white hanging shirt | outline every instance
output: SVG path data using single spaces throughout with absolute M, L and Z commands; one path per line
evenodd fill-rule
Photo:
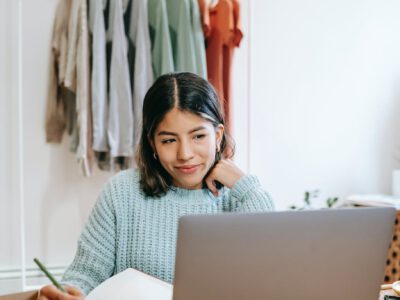
M 106 4 L 106 0 L 90 0 L 89 24 L 92 35 L 92 72 L 91 76 L 92 104 L 93 128 L 93 150 L 101 152 L 109 151 L 107 133 L 108 112 L 107 89 L 107 77 L 106 44 L 106 38 L 105 23 L 103 11 Z
M 110 149 L 110 153 L 113 158 L 118 156 L 129 157 L 133 155 L 133 118 L 132 99 L 129 70 L 127 53 L 128 49 L 128 44 L 124 28 L 123 11 L 123 4 L 127 5 L 127 1 L 117 0 L 110 1 L 110 18 L 109 16 L 110 25 L 107 34 L 107 38 L 112 41 L 112 47 L 110 73 L 109 109 L 108 124 L 108 138 Z
M 77 121 L 79 132 L 79 143 L 77 148 L 76 155 L 85 176 L 90 176 L 92 173 L 92 165 L 93 161 L 91 127 L 90 102 L 90 78 L 89 55 L 89 36 L 87 20 L 87 5 L 86 0 L 76 0 L 79 4 L 78 35 L 76 67 L 77 71 L 76 78 L 76 99 Z
M 133 69 L 133 101 L 134 123 L 134 141 L 135 145 L 139 142 L 142 117 L 142 111 L 144 96 L 154 81 L 151 57 L 151 44 L 148 23 L 148 5 L 147 0 L 132 0 L 131 11 L 131 18 L 130 23 L 129 36 L 135 48 L 135 53 Z

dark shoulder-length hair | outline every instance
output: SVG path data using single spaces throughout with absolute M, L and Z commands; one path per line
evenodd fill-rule
M 225 124 L 220 102 L 214 89 L 210 83 L 199 76 L 192 73 L 183 72 L 181 73 L 173 73 L 160 76 L 149 89 L 144 98 L 142 120 L 142 130 L 139 144 L 136 151 L 136 161 L 140 174 L 140 184 L 141 188 L 147 196 L 152 196 L 159 197 L 166 194 L 172 183 L 172 178 L 155 157 L 150 141 L 153 141 L 155 132 L 159 124 L 167 113 L 174 108 L 189 112 L 199 116 L 212 123 L 215 128 L 220 124 Z M 234 143 L 225 130 L 220 145 L 220 152 L 223 158 L 231 158 L 234 153 Z

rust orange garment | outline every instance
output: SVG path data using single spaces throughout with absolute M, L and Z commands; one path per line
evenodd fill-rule
M 207 39 L 210 33 L 211 28 L 210 25 L 210 18 L 209 11 L 208 0 L 198 0 L 199 7 L 201 18 L 203 33 L 204 33 L 204 37 Z
M 213 7 L 208 8 L 210 26 L 210 30 L 206 40 L 207 47 L 206 51 L 207 61 L 208 80 L 212 83 L 216 90 L 221 102 L 225 114 L 226 126 L 229 132 L 233 133 L 233 126 L 232 122 L 233 116 L 231 86 L 232 62 L 234 48 L 239 46 L 243 35 L 241 27 L 240 14 L 240 5 L 239 0 L 219 0 L 217 4 Z M 202 15 L 203 22 L 207 21 L 207 17 Z M 203 28 L 207 28 L 207 24 L 203 24 Z M 203 9 L 204 14 L 206 14 L 206 9 Z M 199 4 L 203 1 L 199 0 Z

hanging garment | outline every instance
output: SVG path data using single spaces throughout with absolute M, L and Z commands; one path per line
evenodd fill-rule
M 208 0 L 198 0 L 199 9 L 201 17 L 201 22 L 204 36 L 206 39 L 210 35 L 211 29 L 210 18 L 209 11 Z
M 234 23 L 234 34 L 232 42 L 233 42 L 233 46 L 238 47 L 240 46 L 241 41 L 243 37 L 243 33 L 241 19 L 241 14 L 240 9 L 241 11 L 240 4 L 240 0 L 231 0 L 233 5 Z
M 71 9 L 68 24 L 68 36 L 66 60 L 65 72 L 64 81 L 64 86 L 71 90 L 71 91 L 76 92 L 76 71 L 77 73 L 76 66 L 77 46 L 79 34 L 79 26 L 78 28 L 79 18 L 80 4 L 81 4 L 80 0 L 76 1 L 72 1 Z
M 92 131 L 90 86 L 90 75 L 89 36 L 88 27 L 87 4 L 86 0 L 74 0 L 74 3 L 78 3 L 79 9 L 77 32 L 78 32 L 76 66 L 77 71 L 75 80 L 76 84 L 76 100 L 77 121 L 79 137 L 79 143 L 77 148 L 76 155 L 85 176 L 90 176 L 92 173 L 93 158 L 94 158 L 92 146 Z
M 137 145 L 139 141 L 141 132 L 140 131 L 141 127 L 142 111 L 144 96 L 154 81 L 151 57 L 151 44 L 148 23 L 148 5 L 147 0 L 132 0 L 131 7 L 130 25 L 129 32 L 129 37 L 133 44 L 134 48 L 134 62 L 132 66 L 133 96 L 134 130 L 134 144 Z
M 226 117 L 228 121 L 228 128 L 232 134 L 233 132 L 233 110 L 232 87 L 232 67 L 234 48 L 239 46 L 241 41 L 243 37 L 240 14 L 240 5 L 239 0 L 231 0 L 232 4 L 233 12 L 233 33 L 232 37 L 228 46 L 224 47 L 223 64 L 224 65 L 223 72 L 223 94 L 225 98 L 225 106 L 224 108 Z
M 47 98 L 45 123 L 46 141 L 50 143 L 60 143 L 66 126 L 71 126 L 71 121 L 68 117 L 71 110 L 70 103 L 73 99 L 74 95 L 70 93 L 64 88 L 63 83 L 65 76 L 65 71 L 67 47 L 68 23 L 71 6 L 71 0 L 59 0 L 56 9 L 56 13 L 54 22 L 51 42 L 51 46 L 49 66 L 49 80 Z
M 149 29 L 152 48 L 151 47 L 152 57 L 152 61 L 154 76 L 156 78 L 164 74 L 174 72 L 174 64 L 171 44 L 170 33 L 168 26 L 168 17 L 167 8 L 165 0 L 148 0 L 148 15 Z
M 181 72 L 184 71 L 195 73 L 204 78 L 207 78 L 204 41 L 204 37 L 201 25 L 201 20 L 197 0 L 167 0 L 167 6 L 168 18 L 171 41 L 175 71 Z
M 189 0 L 190 4 L 190 8 L 192 35 L 195 52 L 194 52 L 196 60 L 196 73 L 203 78 L 207 79 L 207 73 L 206 56 L 204 36 L 202 28 L 201 17 L 198 2 L 197 0 Z
M 111 60 L 109 84 L 109 105 L 108 128 L 108 138 L 111 157 L 132 157 L 133 151 L 133 120 L 132 99 L 128 61 L 127 55 L 128 43 L 125 33 L 123 16 L 124 10 L 128 3 L 121 0 L 110 1 L 110 8 L 109 27 L 107 33 L 107 39 L 112 41 Z
M 68 23 L 68 30 L 67 49 L 65 61 L 65 70 L 63 78 L 63 83 L 64 87 L 71 91 L 72 93 L 76 94 L 77 92 L 76 88 L 77 66 L 77 49 L 79 34 L 79 26 L 80 22 L 79 19 L 80 7 L 81 3 L 80 0 L 76 1 L 71 0 L 71 6 L 69 18 Z M 78 127 L 77 107 L 76 109 L 78 99 L 76 99 L 74 104 L 75 109 L 72 113 L 71 120 L 73 120 L 72 129 L 72 136 L 69 148 L 72 152 L 76 153 L 79 145 L 79 131 Z
M 100 152 L 107 152 L 109 149 L 107 135 L 108 109 L 107 90 L 107 76 L 106 53 L 106 36 L 104 15 L 104 11 L 107 0 L 90 0 L 89 25 L 92 36 L 92 65 L 91 84 L 92 106 L 93 128 L 93 150 Z
M 226 126 L 229 132 L 233 133 L 233 125 L 232 123 L 233 115 L 231 91 L 231 71 L 234 47 L 238 47 L 243 36 L 241 28 L 240 17 L 240 8 L 238 0 L 220 0 L 217 4 L 209 9 L 211 29 L 210 34 L 206 40 L 207 44 L 206 55 L 207 53 L 207 62 L 208 78 L 215 88 L 220 99 L 225 115 Z

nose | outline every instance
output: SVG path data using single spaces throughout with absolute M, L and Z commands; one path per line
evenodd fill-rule
M 179 146 L 177 154 L 177 159 L 186 161 L 192 158 L 193 156 L 193 152 L 189 142 L 182 141 Z

